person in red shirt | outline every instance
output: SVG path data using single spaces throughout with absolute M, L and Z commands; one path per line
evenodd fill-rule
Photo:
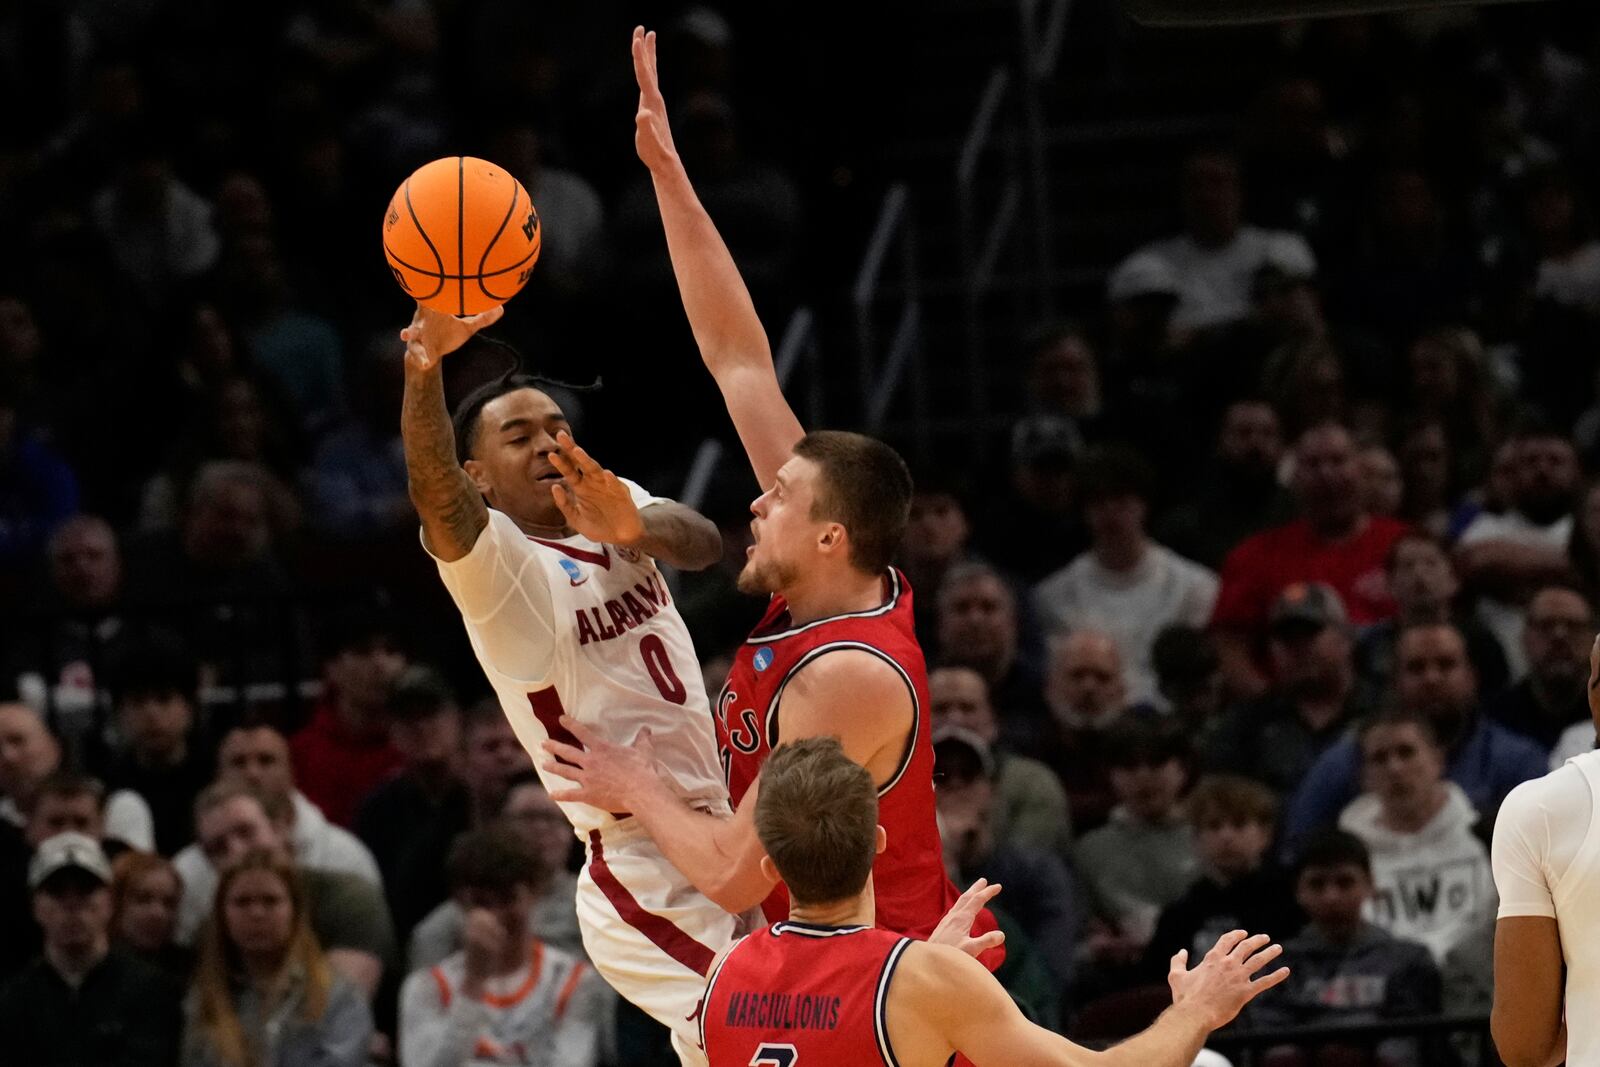
M 1387 619 L 1397 610 L 1386 579 L 1386 561 L 1392 545 L 1409 527 L 1395 518 L 1369 514 L 1362 501 L 1358 454 L 1348 428 L 1329 421 L 1311 426 L 1300 436 L 1295 449 L 1294 488 L 1300 503 L 1301 518 L 1251 536 L 1231 550 L 1222 566 L 1220 587 L 1212 618 L 1227 679 L 1238 695 L 1255 696 L 1265 691 L 1267 681 L 1260 662 L 1260 645 L 1271 605 L 1284 588 L 1296 582 L 1323 582 L 1338 592 L 1352 623 L 1361 626 Z
M 334 823 L 350 829 L 360 802 L 401 767 L 402 755 L 390 744 L 384 709 L 390 687 L 408 662 L 398 647 L 395 634 L 375 609 L 354 608 L 334 619 L 325 633 L 322 666 L 324 689 L 307 724 L 290 739 L 292 766 L 302 792 Z
M 761 865 L 792 888 L 789 915 L 734 942 L 712 965 L 699 1015 L 701 1044 L 711 1067 L 805 1067 L 809 1064 L 882 1064 L 891 1067 L 942 1067 L 958 1052 L 977 1064 L 1050 1067 L 1189 1067 L 1211 1032 L 1232 1020 L 1247 1002 L 1288 978 L 1288 968 L 1265 971 L 1282 950 L 1266 934 L 1226 933 L 1192 970 L 1183 949 L 1172 956 L 1167 975 L 1174 1002 L 1146 1031 L 1105 1052 L 1093 1052 L 1027 1020 L 993 976 L 955 947 L 916 941 L 875 927 L 874 856 L 886 848 L 886 831 L 878 822 L 874 782 L 831 738 L 812 738 L 781 746 L 768 761 L 755 819 L 766 853 Z

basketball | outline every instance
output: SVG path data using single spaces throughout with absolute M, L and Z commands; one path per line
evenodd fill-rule
M 436 311 L 459 316 L 475 315 L 508 300 L 524 287 L 538 259 L 541 245 L 540 219 L 526 191 L 514 176 L 491 162 L 471 157 L 446 157 L 424 164 L 404 181 L 391 199 L 383 223 L 384 255 L 399 286 L 416 301 Z

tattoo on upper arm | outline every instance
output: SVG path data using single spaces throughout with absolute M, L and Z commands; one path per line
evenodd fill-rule
M 441 373 L 436 368 L 429 372 L 407 372 L 401 422 L 410 493 L 434 550 L 463 553 L 469 551 L 487 522 L 487 509 L 483 499 L 456 459 L 454 434 L 445 400 Z

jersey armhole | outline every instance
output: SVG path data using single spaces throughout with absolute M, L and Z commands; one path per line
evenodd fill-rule
M 714 987 L 722 971 L 734 953 L 749 935 L 744 935 L 733 942 L 709 974 L 698 1014 L 698 1029 L 699 1045 L 702 1052 L 706 1052 L 706 1018 L 711 1004 Z
M 895 945 L 887 956 L 876 987 L 873 1012 L 873 1027 L 881 1059 L 885 1067 L 900 1067 L 890 1041 L 887 1016 L 887 999 L 891 981 L 902 955 L 914 939 L 904 936 Z
M 908 673 L 894 658 L 875 646 L 860 641 L 839 641 L 818 646 L 808 652 L 792 666 L 777 687 L 767 711 L 765 725 L 769 750 L 779 747 L 778 719 L 782 696 L 788 685 L 802 668 L 828 652 L 847 650 L 865 651 L 884 661 L 898 674 L 906 688 L 910 698 L 913 716 L 900 759 L 894 772 L 884 784 L 876 789 L 880 799 L 889 793 L 903 777 L 913 758 L 920 731 L 921 709 L 917 690 Z

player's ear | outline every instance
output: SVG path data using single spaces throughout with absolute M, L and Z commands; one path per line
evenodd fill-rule
M 775 885 L 781 881 L 781 877 L 775 865 L 769 856 L 763 855 L 759 862 L 761 872 L 764 878 L 771 884 Z
M 875 854 L 881 854 L 886 850 L 887 844 L 887 835 L 883 826 L 879 825 L 875 827 Z
M 481 494 L 487 496 L 490 489 L 483 466 L 477 459 L 467 459 L 462 466 L 469 478 Z
M 836 551 L 846 544 L 846 532 L 844 527 L 837 523 L 829 523 L 819 539 L 820 546 L 826 551 Z

